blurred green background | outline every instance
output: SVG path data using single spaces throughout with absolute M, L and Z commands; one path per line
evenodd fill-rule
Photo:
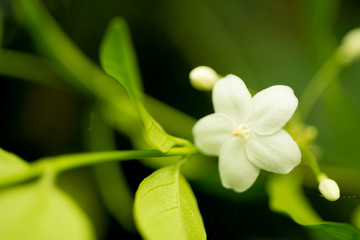
M 251 89 L 258 91 L 271 85 L 282 84 L 291 86 L 299 98 L 307 84 L 325 61 L 329 57 L 348 31 L 360 26 L 360 2 L 355 0 L 293 0 L 257 0 L 253 1 L 185 0 L 160 1 L 126 0 L 44 0 L 43 2 L 61 27 L 83 52 L 95 62 L 99 62 L 99 46 L 108 23 L 113 16 L 121 16 L 128 22 L 138 59 L 146 93 L 196 118 L 212 113 L 211 94 L 194 90 L 189 84 L 188 74 L 191 69 L 199 65 L 209 65 L 222 75 L 230 73 L 240 76 Z M 16 78 L 0 76 L 0 146 L 30 161 L 48 155 L 85 151 L 86 147 L 83 140 L 83 133 L 91 130 L 87 112 L 92 101 L 75 91 L 64 91 L 44 85 L 23 81 Z M 317 143 L 321 148 L 321 164 L 332 167 L 339 166 L 360 169 L 359 149 L 360 143 L 360 60 L 342 69 L 338 78 L 326 91 L 311 113 L 307 123 L 316 126 L 320 132 Z M 255 198 L 247 198 L 232 193 L 231 200 L 208 194 L 195 186 L 194 191 L 197 196 L 209 239 L 308 239 L 307 232 L 286 217 L 270 212 L 267 205 L 267 198 L 264 192 Z M 138 235 L 125 232 L 102 208 L 90 169 L 83 169 L 64 174 L 61 183 L 95 219 L 99 234 L 104 239 L 114 239 L 116 235 L 126 239 L 138 239 Z M 0 18 L 2 29 L 2 48 L 42 55 L 15 15 L 9 1 L 0 0 Z M 348 195 L 335 204 L 324 203 L 313 188 L 306 192 L 327 220 L 348 221 L 350 208 L 359 203 L 360 196 Z M 133 192 L 142 179 L 153 171 L 137 163 L 125 163 L 124 170 Z M 128 138 L 118 134 L 116 138 L 119 150 L 131 148 Z M 51 78 L 58 79 L 45 69 L 43 74 Z M 327 208 L 342 207 L 329 213 Z M 16 72 L 17 67 L 15 62 L 12 70 Z

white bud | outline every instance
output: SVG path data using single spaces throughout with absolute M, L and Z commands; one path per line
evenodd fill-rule
M 212 68 L 205 66 L 198 66 L 191 71 L 189 75 L 191 85 L 196 89 L 198 90 L 205 91 L 211 91 L 215 83 L 219 78 L 219 76 Z
M 320 180 L 319 186 L 319 190 L 321 193 L 327 200 L 332 201 L 336 201 L 340 196 L 340 191 L 338 186 L 336 182 L 333 180 L 326 177 L 322 177 Z
M 344 37 L 340 46 L 340 51 L 345 62 L 349 62 L 360 56 L 360 28 L 356 28 L 347 33 Z

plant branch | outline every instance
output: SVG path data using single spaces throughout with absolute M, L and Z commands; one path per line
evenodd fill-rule
M 166 157 L 175 156 L 184 157 L 198 154 L 198 150 L 194 147 L 176 147 L 165 153 L 155 150 L 135 150 L 117 151 L 99 152 L 87 153 L 71 154 L 53 157 L 42 158 L 35 162 L 27 171 L 16 174 L 6 178 L 0 179 L 0 187 L 3 187 L 23 182 L 37 177 L 43 174 L 45 170 L 51 168 L 54 172 L 58 173 L 80 167 L 88 166 L 101 163 L 110 162 L 150 158 L 159 157 Z

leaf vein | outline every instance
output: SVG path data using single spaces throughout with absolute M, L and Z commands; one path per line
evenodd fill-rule
M 140 196 L 142 197 L 140 198 L 145 199 L 145 195 L 146 196 L 153 191 L 159 188 L 160 188 L 171 185 L 175 184 L 175 182 L 170 182 L 168 183 L 167 183 L 155 186 L 155 187 L 149 189 Z

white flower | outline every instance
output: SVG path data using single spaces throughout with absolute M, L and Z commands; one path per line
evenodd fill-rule
M 340 191 L 338 186 L 336 182 L 333 180 L 326 177 L 322 177 L 319 184 L 319 190 L 326 199 L 330 201 L 336 201 L 340 196 Z
M 286 131 L 281 128 L 289 121 L 297 107 L 298 101 L 290 87 L 278 85 L 270 87 L 258 93 L 252 97 L 242 80 L 234 75 L 228 75 L 217 81 L 213 89 L 213 102 L 215 113 L 207 116 L 199 120 L 193 128 L 193 132 L 195 144 L 201 151 L 208 155 L 219 156 L 219 168 L 221 180 L 224 187 L 233 189 L 238 192 L 242 192 L 251 187 L 259 174 L 260 169 L 281 174 L 285 174 L 289 172 L 300 163 L 301 155 L 298 145 Z

